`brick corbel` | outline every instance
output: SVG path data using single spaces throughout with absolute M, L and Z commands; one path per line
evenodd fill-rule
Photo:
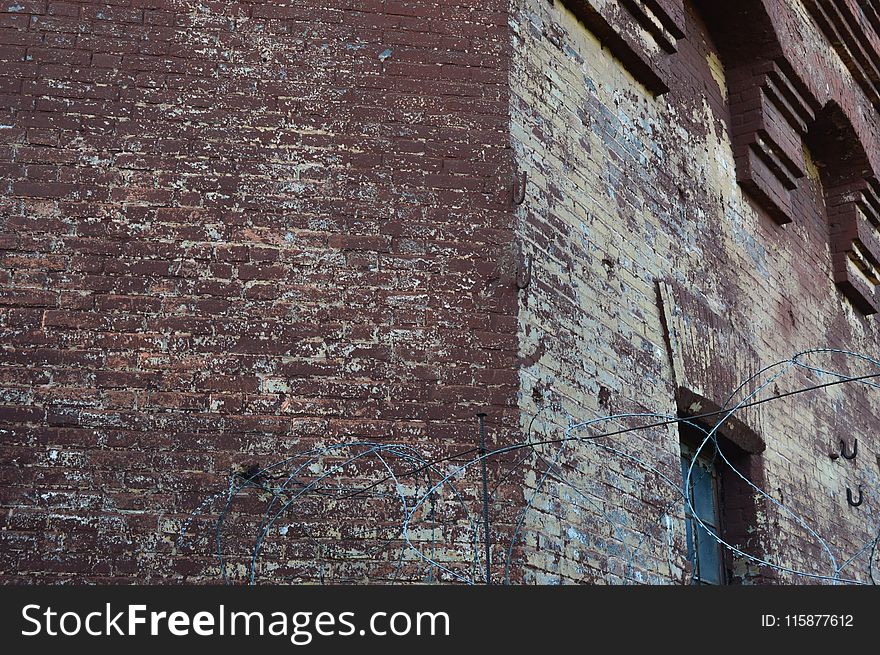
M 683 0 L 585 0 L 559 0 L 568 7 L 637 80 L 655 95 L 661 95 L 669 91 L 668 74 L 665 69 L 665 59 L 677 51 L 677 41 L 685 36 L 684 28 L 685 16 Z
M 880 283 L 880 215 L 880 185 L 875 178 L 863 178 L 833 190 L 825 196 L 831 230 L 831 243 L 834 282 L 861 313 L 868 315 L 877 313 L 880 302 L 878 287 Z
M 729 76 L 732 137 L 739 184 L 781 225 L 792 221 L 791 193 L 798 188 L 799 180 L 805 176 L 802 142 L 808 126 L 814 121 L 819 106 L 784 58 L 780 57 L 774 60 L 752 63 L 733 68 Z

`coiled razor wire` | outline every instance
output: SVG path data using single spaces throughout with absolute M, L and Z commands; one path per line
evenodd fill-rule
M 281 534 L 294 525 L 320 554 L 322 546 L 307 528 L 309 514 L 296 515 L 296 506 L 310 500 L 323 501 L 325 508 L 342 501 L 361 502 L 365 511 L 370 502 L 394 500 L 401 517 L 391 537 L 376 540 L 364 561 L 371 561 L 395 543 L 401 547 L 388 580 L 399 580 L 404 563 L 422 563 L 429 579 L 473 584 L 487 581 L 488 568 L 481 558 L 480 542 L 490 538 L 471 515 L 466 494 L 459 487 L 469 468 L 486 460 L 499 461 L 512 454 L 515 459 L 491 490 L 492 502 L 511 475 L 526 466 L 534 468 L 537 478 L 516 518 L 505 550 L 503 582 L 509 584 L 518 544 L 524 541 L 525 523 L 546 486 L 553 481 L 591 507 L 609 525 L 625 555 L 624 582 L 640 582 L 635 570 L 637 555 L 650 538 L 661 538 L 660 528 L 674 506 L 683 504 L 702 530 L 738 558 L 779 573 L 836 584 L 877 584 L 874 570 L 880 544 L 880 530 L 871 505 L 868 518 L 873 523 L 872 536 L 858 546 L 848 558 L 838 563 L 842 555 L 803 517 L 753 482 L 730 461 L 717 437 L 720 426 L 743 409 L 780 400 L 785 397 L 846 384 L 856 384 L 872 390 L 880 389 L 880 372 L 856 376 L 805 362 L 808 357 L 839 356 L 880 368 L 880 360 L 844 349 L 819 348 L 798 352 L 790 358 L 763 367 L 733 390 L 720 411 L 684 418 L 663 413 L 635 412 L 601 416 L 578 422 L 557 404 L 546 406 L 530 418 L 524 441 L 479 454 L 479 447 L 432 459 L 408 444 L 355 441 L 317 447 L 295 453 L 265 467 L 231 475 L 224 489 L 205 498 L 182 524 L 177 541 L 178 548 L 193 547 L 195 537 L 185 538 L 196 516 L 205 514 L 223 501 L 214 521 L 214 548 L 223 582 L 230 583 L 224 532 L 239 492 L 251 487 L 260 492 L 265 508 L 248 555 L 245 578 L 249 584 L 256 584 L 258 564 L 272 530 L 283 516 L 294 520 Z M 824 572 L 809 571 L 784 565 L 747 552 L 712 531 L 697 510 L 689 492 L 695 461 L 711 442 L 713 453 L 747 486 L 803 530 L 819 545 L 826 563 Z M 653 474 L 673 495 L 656 518 L 650 521 L 633 546 L 628 545 L 625 532 L 635 530 L 605 509 L 605 504 L 577 486 L 570 477 L 583 471 L 563 460 L 572 443 L 603 449 Z M 701 432 L 703 437 L 680 484 L 677 473 L 666 472 L 634 454 L 608 444 L 601 440 L 684 423 Z M 762 393 L 794 370 L 811 376 L 832 377 L 830 381 L 764 397 Z M 467 540 L 437 541 L 437 509 L 457 508 L 463 517 L 440 528 L 467 526 Z M 561 437 L 533 439 L 533 427 L 540 416 L 549 414 L 553 424 L 568 423 Z M 844 572 L 867 555 L 867 581 L 844 576 Z M 862 484 L 862 493 L 875 498 L 880 487 L 876 474 L 870 471 L 871 484 Z M 414 529 L 430 524 L 429 553 L 425 544 L 413 537 Z M 332 477 L 355 473 L 349 485 L 332 485 Z M 378 461 L 377 473 L 366 476 L 357 469 Z M 594 434 L 598 426 L 613 424 L 621 428 Z M 635 419 L 651 421 L 629 428 L 622 421 Z M 552 456 L 541 454 L 542 446 L 555 446 Z M 438 556 L 438 546 L 447 552 L 445 559 Z M 322 526 L 331 532 L 344 526 Z M 407 467 L 399 472 L 395 464 Z

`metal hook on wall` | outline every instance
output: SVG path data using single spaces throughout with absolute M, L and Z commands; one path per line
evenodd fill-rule
M 852 453 L 848 452 L 848 447 L 845 441 L 843 440 L 840 441 L 841 449 L 840 454 L 844 459 L 851 460 L 855 459 L 858 453 L 858 441 L 856 438 L 853 442 L 853 447 L 851 452 Z
M 858 498 L 855 502 L 853 499 L 852 490 L 847 486 L 847 501 L 849 505 L 853 507 L 857 507 L 862 504 L 863 500 L 862 493 L 862 489 L 861 485 L 858 485 Z
M 516 176 L 514 184 L 513 198 L 513 202 L 516 206 L 521 205 L 525 201 L 527 180 L 528 180 L 527 171 L 523 171 L 518 175 Z

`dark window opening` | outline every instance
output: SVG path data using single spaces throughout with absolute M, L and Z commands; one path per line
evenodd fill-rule
M 742 557 L 719 542 L 718 538 L 744 552 L 760 558 L 760 541 L 756 523 L 758 499 L 755 491 L 743 477 L 759 486 L 764 482 L 760 455 L 748 452 L 717 432 L 703 445 L 707 433 L 702 429 L 683 422 L 679 424 L 682 481 L 686 480 L 689 468 L 691 472 L 687 492 L 691 505 L 685 504 L 685 520 L 688 561 L 691 567 L 691 582 L 698 585 L 721 585 L 742 583 L 748 578 L 754 580 L 754 567 L 749 569 Z
M 687 494 L 693 509 L 686 504 L 685 509 L 687 548 L 688 559 L 692 568 L 692 580 L 694 584 L 709 584 L 714 585 L 727 584 L 723 559 L 722 546 L 717 540 L 723 533 L 721 522 L 721 502 L 719 477 L 716 468 L 717 451 L 711 440 L 696 455 L 696 447 L 681 441 L 681 459 L 682 481 L 688 481 Z M 689 469 L 692 476 L 688 480 Z M 700 522 L 694 515 L 699 516 Z

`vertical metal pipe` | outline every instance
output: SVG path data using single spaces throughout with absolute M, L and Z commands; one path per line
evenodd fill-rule
M 491 548 L 490 533 L 489 510 L 488 477 L 486 451 L 485 418 L 487 413 L 478 413 L 480 432 L 480 452 L 482 467 L 483 509 L 483 521 L 485 553 L 485 577 L 487 586 L 491 584 Z

